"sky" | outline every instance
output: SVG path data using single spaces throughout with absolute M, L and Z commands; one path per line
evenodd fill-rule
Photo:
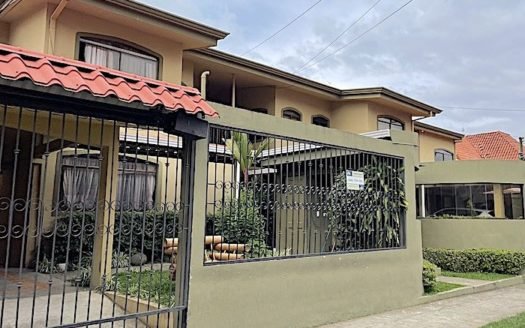
M 303 16 L 273 38 L 252 51 L 248 51 L 295 18 L 319 0 L 140 0 L 147 4 L 186 18 L 229 32 L 229 36 L 219 42 L 217 49 L 260 62 L 339 88 L 386 87 L 442 109 L 443 113 L 424 122 L 467 134 L 499 130 L 507 132 L 516 137 L 525 135 L 525 1 L 515 0 L 498 1 L 490 0 L 414 0 L 393 16 L 358 39 L 354 40 L 409 0 L 322 0 Z M 306 67 L 302 67 L 378 1 L 377 5 L 336 42 Z M 335 51 L 346 45 L 341 51 Z

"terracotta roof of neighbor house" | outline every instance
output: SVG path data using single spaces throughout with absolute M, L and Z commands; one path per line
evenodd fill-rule
M 0 78 L 7 80 L 30 80 L 34 85 L 47 87 L 58 86 L 67 91 L 74 93 L 87 92 L 96 97 L 105 98 L 112 96 L 125 103 L 129 104 L 137 102 L 146 107 L 155 108 L 159 106 L 171 111 L 183 110 L 191 115 L 200 113 L 210 116 L 217 116 L 218 114 L 201 96 L 197 89 L 182 86 L 139 76 L 78 61 L 31 51 L 3 44 L 0 44 Z
M 491 159 L 498 160 L 517 160 L 519 152 L 519 145 L 518 141 L 508 134 L 500 131 L 496 131 L 466 136 L 456 144 L 457 159 L 462 160 Z

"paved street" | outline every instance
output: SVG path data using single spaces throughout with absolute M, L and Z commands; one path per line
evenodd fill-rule
M 379 328 L 393 327 L 414 328 L 441 328 L 445 327 L 464 328 L 476 328 L 484 325 L 525 311 L 525 285 L 522 285 L 486 292 L 453 298 L 436 302 L 404 309 L 391 311 L 381 314 L 369 316 L 346 322 L 326 326 L 322 328 L 366 328 L 370 327 Z

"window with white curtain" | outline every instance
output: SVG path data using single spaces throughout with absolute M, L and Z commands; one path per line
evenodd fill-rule
M 61 208 L 94 210 L 96 205 L 99 182 L 99 160 L 93 156 L 89 158 L 83 157 L 64 156 L 62 162 L 61 197 L 60 202 Z M 118 209 L 129 210 L 141 210 L 153 208 L 155 203 L 155 195 L 157 171 L 157 165 L 132 159 L 124 162 L 121 157 L 119 164 L 119 169 L 117 195 L 116 203 Z
M 158 60 L 157 58 L 135 48 L 116 42 L 109 41 L 101 39 L 87 38 L 80 38 L 80 46 L 79 59 L 88 63 L 102 66 L 154 79 L 158 79 Z

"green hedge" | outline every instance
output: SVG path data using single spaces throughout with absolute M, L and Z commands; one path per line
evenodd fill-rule
M 502 250 L 492 249 L 469 249 L 463 250 L 441 249 L 434 249 L 428 248 L 423 250 L 423 258 L 435 264 L 444 270 L 458 272 L 485 272 L 507 274 L 517 275 L 522 274 L 525 269 L 525 251 Z
M 426 260 L 423 261 L 422 281 L 425 293 L 426 292 L 430 292 L 434 287 L 436 283 L 437 271 L 437 266 L 430 262 Z

